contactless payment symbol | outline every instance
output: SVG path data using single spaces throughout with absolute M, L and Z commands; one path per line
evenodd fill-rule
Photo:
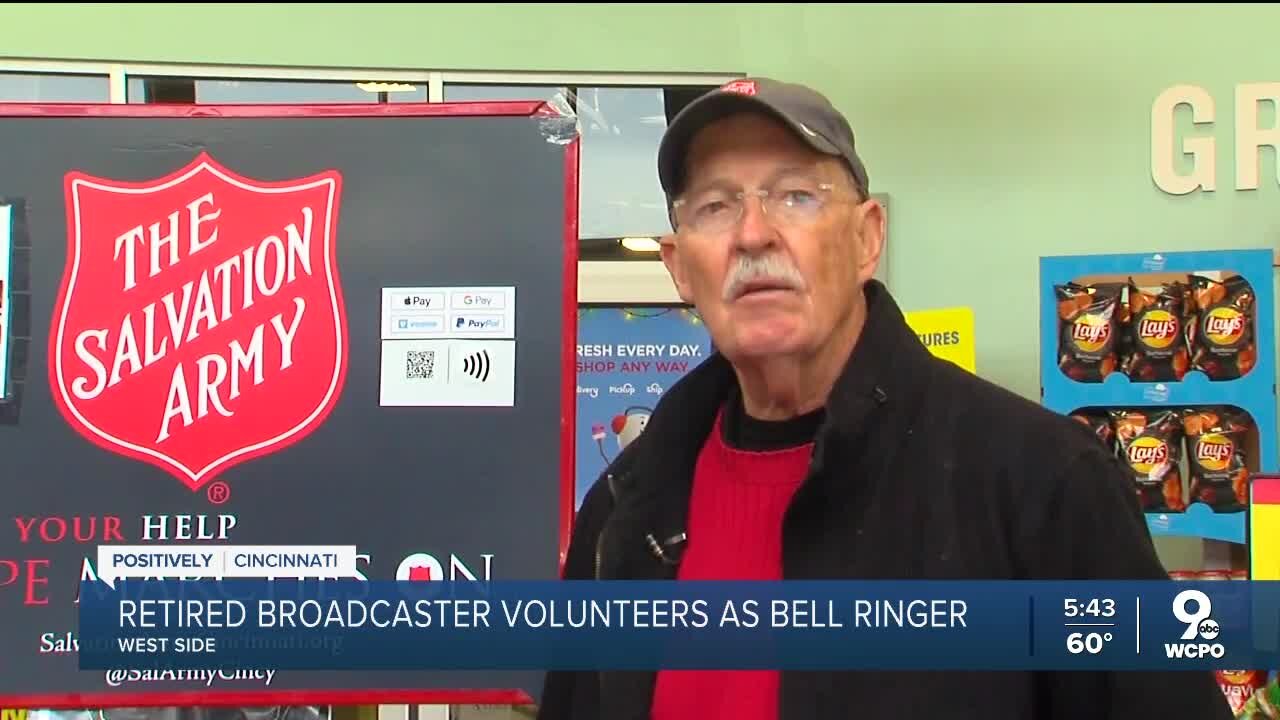
M 462 360 L 462 370 L 465 375 L 475 381 L 480 382 L 484 382 L 488 380 L 490 372 L 491 362 L 489 354 L 486 350 L 481 349 L 464 356 Z

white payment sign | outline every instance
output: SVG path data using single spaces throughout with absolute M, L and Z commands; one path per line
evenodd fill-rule
M 516 288 L 509 286 L 451 286 L 447 287 L 403 287 L 383 288 L 381 302 L 381 345 L 379 404 L 384 407 L 514 407 L 516 356 L 515 344 Z
M 98 546 L 98 578 L 112 587 L 117 579 L 134 578 L 157 579 L 211 579 L 218 580 L 232 578 L 289 579 L 319 578 L 324 579 L 359 578 L 356 546 L 232 546 L 210 545 L 166 545 L 116 546 Z
M 515 339 L 515 287 L 424 287 L 420 288 L 384 288 L 382 298 L 382 340 L 435 339 Z

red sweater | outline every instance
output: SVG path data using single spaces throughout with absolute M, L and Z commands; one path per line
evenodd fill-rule
M 688 524 L 688 542 L 678 573 L 679 580 L 780 580 L 782 523 L 785 510 L 808 469 L 812 445 L 771 452 L 740 451 L 725 445 L 718 420 L 703 447 L 696 465 Z M 651 720 L 773 720 L 777 717 L 778 673 L 770 671 L 660 671 L 657 677 Z

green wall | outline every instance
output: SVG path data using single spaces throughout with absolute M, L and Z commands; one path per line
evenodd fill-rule
M 374 67 L 419 69 L 758 73 L 811 82 L 849 113 L 871 172 L 873 190 L 892 196 L 890 282 L 908 309 L 968 304 L 976 310 L 980 373 L 1032 398 L 1038 396 L 1037 258 L 1043 254 L 1190 250 L 1234 246 L 1273 246 L 1280 242 L 1280 193 L 1274 156 L 1264 157 L 1259 191 L 1233 191 L 1234 86 L 1238 83 L 1280 80 L 1275 44 L 1280 7 L 1227 5 L 1119 7 L 1038 5 L 1000 6 L 663 5 L 411 6 L 348 4 L 322 7 L 151 5 L 0 5 L 0 56 L 162 62 Z M 1162 194 L 1150 179 L 1151 104 L 1157 93 L 1180 82 L 1203 86 L 1215 99 L 1218 121 L 1211 131 L 1219 147 L 1218 192 L 1180 197 Z M 1195 548 L 1162 542 L 1176 568 Z M 1185 112 L 1177 127 L 1185 133 L 1191 124 Z M 1260 122 L 1277 122 L 1273 109 Z
M 1154 251 L 1276 244 L 1280 236 L 1280 193 L 1272 158 L 1263 159 L 1263 187 L 1251 193 L 1231 190 L 1234 84 L 1280 79 L 1275 43 L 1280 11 L 1276 6 L 1099 7 L 1095 6 L 751 6 L 487 5 L 309 5 L 305 11 L 275 5 L 209 6 L 164 4 L 151 6 L 10 4 L 0 7 L 0 27 L 7 29 L 0 55 L 12 57 L 427 69 L 763 73 L 815 83 L 852 117 L 876 191 L 892 194 L 890 280 L 905 305 L 914 308 L 970 303 L 976 309 L 980 372 L 1028 396 L 1038 395 L 1036 261 L 1040 254 L 1109 251 Z M 1171 198 L 1150 181 L 1150 112 L 1155 94 L 1179 82 L 1204 86 L 1218 103 L 1219 189 L 1215 194 Z

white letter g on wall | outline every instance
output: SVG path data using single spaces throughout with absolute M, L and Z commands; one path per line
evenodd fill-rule
M 1215 111 L 1213 97 L 1201 87 L 1189 85 L 1176 85 L 1159 94 L 1153 103 L 1151 117 L 1151 163 L 1152 177 L 1156 185 L 1166 193 L 1184 195 L 1201 188 L 1206 191 L 1214 191 L 1216 186 L 1216 162 L 1215 141 L 1213 137 L 1187 137 L 1182 140 L 1181 153 L 1192 157 L 1192 171 L 1185 175 L 1179 174 L 1175 165 L 1175 115 L 1179 105 L 1184 104 L 1191 106 L 1193 122 L 1197 125 L 1213 124 Z

